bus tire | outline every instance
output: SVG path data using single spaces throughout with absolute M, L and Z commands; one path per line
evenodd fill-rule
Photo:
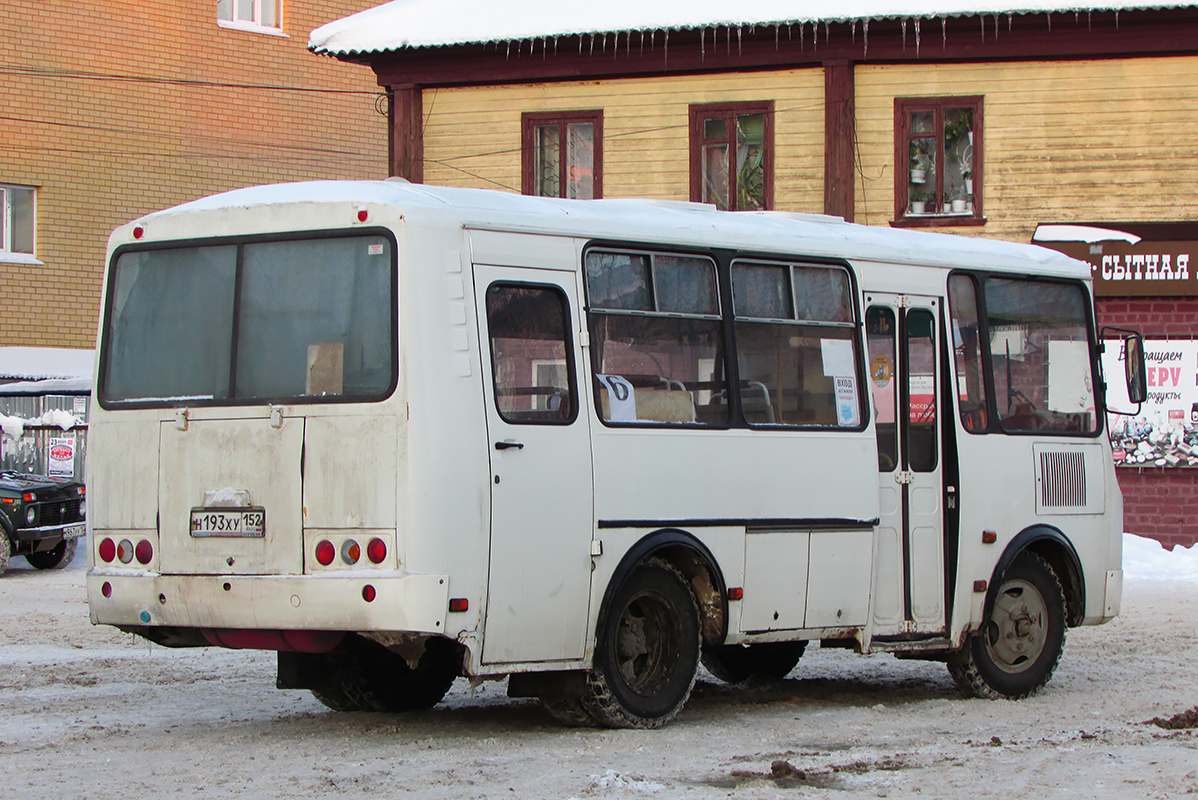
M 76 555 L 78 539 L 73 538 L 60 541 L 58 545 L 48 551 L 26 554 L 26 559 L 30 565 L 39 570 L 62 569 L 69 565 Z
M 594 727 L 598 721 L 592 716 L 583 703 L 581 699 L 542 699 L 542 704 L 545 709 L 554 720 L 568 727 Z
M 662 727 L 678 713 L 688 699 L 696 676 L 700 647 L 700 627 L 697 603 L 687 581 L 677 569 L 661 559 L 648 559 L 633 568 L 613 595 L 598 637 L 594 667 L 588 676 L 588 687 L 581 704 L 597 722 L 608 727 L 653 729 Z
M 746 645 L 724 645 L 703 649 L 702 663 L 713 676 L 728 683 L 741 683 L 755 675 L 760 675 L 777 680 L 784 679 L 798 663 L 805 650 L 806 641 L 775 642 Z
M 969 639 L 959 662 L 949 663 L 948 668 L 956 684 L 966 695 L 991 699 L 1022 699 L 1037 693 L 1050 679 L 1058 663 L 1064 647 L 1066 626 L 1066 607 L 1064 593 L 1057 575 L 1043 558 L 1034 553 L 1025 552 L 1016 559 L 1001 577 L 990 615 L 983 628 Z
M 458 670 L 449 647 L 430 643 L 414 670 L 404 658 L 375 643 L 359 640 L 353 648 L 336 656 L 331 678 L 327 685 L 312 691 L 316 699 L 331 709 L 339 711 L 368 711 L 394 713 L 429 709 L 441 701 L 454 682 Z

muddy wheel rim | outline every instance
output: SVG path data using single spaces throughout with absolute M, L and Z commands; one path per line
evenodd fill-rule
M 1007 673 L 1022 673 L 1035 663 L 1045 648 L 1047 638 L 1048 608 L 1043 596 L 1030 582 L 1014 579 L 1003 583 L 997 596 L 987 630 L 986 643 L 987 650 L 996 667 Z
M 669 603 L 654 593 L 644 592 L 632 598 L 625 607 L 620 618 L 615 639 L 615 653 L 618 670 L 622 680 L 629 690 L 641 696 L 654 696 L 670 678 L 670 667 L 675 659 L 679 634 L 670 614 Z

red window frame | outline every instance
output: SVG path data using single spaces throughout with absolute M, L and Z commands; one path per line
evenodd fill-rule
M 536 128 L 547 125 L 557 125 L 559 129 L 558 149 L 564 168 L 567 149 L 567 126 L 572 123 L 590 123 L 593 127 L 592 199 L 602 198 L 603 152 L 603 111 L 599 109 L 555 112 L 526 112 L 522 114 L 522 193 L 526 195 L 536 195 L 537 182 L 535 173 L 536 157 Z M 559 181 L 557 197 L 567 197 L 568 169 L 559 169 Z
M 762 167 L 763 173 L 762 197 L 764 209 L 773 209 L 774 142 L 774 101 L 752 101 L 729 103 L 701 104 L 691 105 L 689 111 L 690 149 L 690 194 L 692 202 L 706 202 L 703 184 L 703 149 L 705 145 L 725 143 L 729 145 L 728 172 L 729 197 L 734 199 L 738 195 L 736 160 L 736 118 L 743 115 L 762 114 L 764 118 Z M 724 137 L 706 137 L 704 122 L 714 119 L 724 119 L 726 123 Z M 739 208 L 732 202 L 730 210 L 748 210 Z
M 894 217 L 890 225 L 898 227 L 935 227 L 984 225 L 983 202 L 984 195 L 983 96 L 916 97 L 894 98 L 895 159 Z M 950 157 L 946 150 L 945 111 L 966 108 L 972 115 L 972 138 L 966 162 L 957 161 L 956 175 L 950 176 L 947 168 Z M 925 165 L 932 178 L 931 184 L 921 202 L 930 202 L 932 208 L 923 213 L 915 213 L 911 188 L 914 184 L 912 177 L 916 148 L 915 140 L 933 138 L 935 151 Z M 932 132 L 912 131 L 912 114 L 920 112 L 932 113 Z M 964 201 L 965 209 L 953 210 L 952 200 Z M 971 191 L 963 177 L 966 170 L 970 173 Z M 958 154 L 965 151 L 959 145 L 953 148 Z M 951 187 L 945 185 L 946 176 L 950 179 Z

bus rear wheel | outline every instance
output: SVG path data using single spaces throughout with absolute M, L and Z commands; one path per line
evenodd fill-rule
M 806 641 L 791 642 L 776 642 L 747 645 L 733 644 L 704 649 L 701 662 L 716 678 L 729 683 L 740 683 L 755 675 L 760 675 L 777 680 L 785 678 L 796 666 L 805 650 Z
M 634 567 L 614 594 L 599 634 L 594 666 L 581 705 L 599 724 L 622 728 L 659 728 L 671 720 L 687 701 L 695 680 L 700 650 L 700 627 L 697 603 L 686 580 L 678 570 L 662 560 L 650 559 Z
M 357 639 L 346 652 L 337 653 L 332 659 L 330 679 L 325 685 L 311 690 L 318 701 L 335 711 L 368 711 L 393 713 L 429 709 L 441 701 L 452 685 L 460 669 L 452 644 L 442 639 L 430 639 L 416 668 L 410 667 L 404 658 L 375 643 Z
M 990 615 L 983 628 L 969 640 L 959 662 L 948 664 L 950 673 L 961 690 L 967 695 L 992 699 L 1022 699 L 1037 693 L 1050 679 L 1058 663 L 1064 647 L 1066 624 L 1066 609 L 1064 593 L 1057 575 L 1046 561 L 1035 553 L 1025 552 L 1016 559 L 1001 578 Z

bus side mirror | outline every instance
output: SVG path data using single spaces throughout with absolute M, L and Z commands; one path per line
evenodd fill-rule
M 1146 401 L 1147 397 L 1146 367 L 1143 340 L 1139 333 L 1131 333 L 1123 338 L 1123 356 L 1128 398 L 1131 403 L 1140 404 Z

